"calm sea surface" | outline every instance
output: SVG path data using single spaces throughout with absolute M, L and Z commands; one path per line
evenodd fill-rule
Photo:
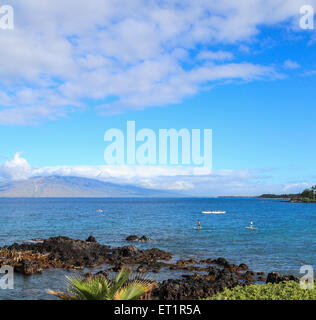
M 194 257 L 199 258 L 212 258 L 223 257 L 234 264 L 247 263 L 252 270 L 268 272 L 275 271 L 299 275 L 299 267 L 306 264 L 316 266 L 316 204 L 299 204 L 282 202 L 275 200 L 251 199 L 0 199 L 0 246 L 35 238 L 44 238 L 61 235 L 77 239 L 84 239 L 93 234 L 99 242 L 113 246 L 126 246 L 125 238 L 131 234 L 146 235 L 154 240 L 145 244 L 136 244 L 140 248 L 148 248 L 157 247 L 174 253 L 176 258 Z M 46 299 L 50 297 L 45 293 L 45 289 L 64 289 L 65 285 L 64 275 L 70 273 L 63 270 L 49 270 L 40 275 L 27 277 L 15 274 L 15 290 L 0 290 L 0 299 Z M 205 215 L 200 212 L 204 210 L 227 210 L 227 215 Z M 252 231 L 246 228 L 251 220 L 258 229 Z M 167 272 L 157 276 L 160 280 L 172 276 Z M 201 222 L 202 230 L 194 230 L 198 218 Z M 96 213 L 97 209 L 102 209 L 104 213 Z

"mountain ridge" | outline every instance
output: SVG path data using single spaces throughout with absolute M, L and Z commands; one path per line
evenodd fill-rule
M 123 197 L 157 197 L 180 196 L 176 193 L 167 191 L 150 189 L 129 185 L 123 185 L 87 178 L 71 176 L 50 176 L 46 177 L 34 177 L 24 180 L 12 182 L 0 185 L 0 198 L 74 198 L 78 197 L 83 198 L 100 198 Z

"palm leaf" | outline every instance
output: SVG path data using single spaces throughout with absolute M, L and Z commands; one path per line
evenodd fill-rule
M 114 280 L 111 281 L 110 289 L 110 293 L 112 297 L 113 298 L 116 293 L 128 280 L 131 274 L 131 270 L 127 268 L 123 268 L 114 279 Z
M 77 300 L 77 297 L 72 295 L 70 295 L 64 292 L 59 291 L 55 291 L 48 289 L 46 291 L 47 293 L 55 296 L 63 300 Z
M 76 296 L 81 300 L 107 300 L 109 297 L 109 284 L 107 280 L 103 277 L 95 277 L 88 280 L 80 278 L 70 278 L 66 277 L 70 284 L 69 290 L 72 294 Z
M 131 283 L 126 286 L 122 288 L 117 291 L 114 297 L 114 300 L 135 300 L 142 296 L 142 295 L 146 293 L 146 285 L 140 283 L 134 282 L 136 283 Z
M 102 276 L 95 276 L 89 279 L 85 279 L 81 277 L 66 277 L 68 284 L 68 293 L 49 290 L 47 290 L 48 293 L 56 296 L 64 300 L 133 300 L 137 299 L 154 288 L 156 284 L 147 279 L 137 276 L 130 279 L 131 270 L 127 268 L 123 268 L 113 280 L 109 280 Z

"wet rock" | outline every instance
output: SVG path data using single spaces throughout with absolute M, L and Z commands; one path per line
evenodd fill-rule
M 116 265 L 110 268 L 109 270 L 113 272 L 117 272 L 116 273 L 121 271 L 124 266 L 123 264 L 120 264 Z
M 152 270 L 153 273 L 159 273 L 160 271 L 160 267 L 154 267 Z
M 199 261 L 201 262 L 199 263 L 204 264 L 214 264 L 215 262 L 215 260 L 213 259 L 204 259 Z
M 146 266 L 142 265 L 138 267 L 137 270 L 138 273 L 146 273 L 148 270 Z
M 246 271 L 246 273 L 241 277 L 244 279 L 248 281 L 249 282 L 254 282 L 254 278 L 255 274 L 253 271 Z
M 148 242 L 152 239 L 147 238 L 144 234 L 141 238 L 140 236 L 140 238 L 136 235 L 132 235 L 128 237 L 124 240 L 131 242 Z
M 222 258 L 217 258 L 219 259 L 214 260 L 214 263 L 218 265 L 223 266 L 225 268 L 231 268 L 232 266 L 226 259 Z
M 211 276 L 215 276 L 215 278 L 218 274 L 218 270 L 219 271 L 216 267 L 210 267 L 209 269 L 209 273 L 207 273 Z
M 107 270 L 103 270 L 98 272 L 94 275 L 97 276 L 102 276 L 107 279 L 108 277 L 109 279 L 109 272 Z
M 200 264 L 202 263 L 196 260 L 190 259 L 186 260 L 178 260 L 176 264 L 181 267 L 194 264 Z
M 121 247 L 116 249 L 116 251 L 113 251 L 113 254 L 116 254 L 123 257 L 130 257 L 136 255 L 138 252 L 138 250 L 136 246 L 124 246 L 126 247 Z
M 86 242 L 92 242 L 96 243 L 98 241 L 94 238 L 96 237 L 90 236 L 86 239 Z
M 41 273 L 42 271 L 42 270 L 39 265 L 34 262 L 22 259 L 19 265 L 15 266 L 14 271 L 21 274 L 25 275 L 29 275 Z
M 130 236 L 129 236 L 124 240 L 129 241 L 138 241 L 139 239 L 137 235 L 132 235 Z
M 154 292 L 153 291 L 153 296 L 161 300 L 173 300 L 196 299 L 208 297 L 214 294 L 223 290 L 227 287 L 231 288 L 238 285 L 238 280 L 234 278 L 231 272 L 227 269 L 222 269 L 224 270 L 219 270 L 216 279 L 212 277 L 199 274 L 189 275 L 182 275 L 183 279 L 170 279 L 162 282 Z
M 285 281 L 294 281 L 299 282 L 299 279 L 296 277 L 292 275 L 285 275 L 283 276 L 276 272 L 272 272 L 268 274 L 267 278 L 266 283 L 277 283 L 275 284 Z
M 249 269 L 249 267 L 245 264 L 243 263 L 238 266 L 238 270 L 243 271 L 245 271 Z
M 89 272 L 85 274 L 84 277 L 86 279 L 91 279 L 93 276 L 94 275 L 90 272 Z
M 142 237 L 137 240 L 140 242 L 148 242 L 152 240 L 148 238 L 147 238 L 144 234 Z

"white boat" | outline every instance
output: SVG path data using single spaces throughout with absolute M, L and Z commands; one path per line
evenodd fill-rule
M 202 211 L 203 214 L 226 214 L 226 211 Z

